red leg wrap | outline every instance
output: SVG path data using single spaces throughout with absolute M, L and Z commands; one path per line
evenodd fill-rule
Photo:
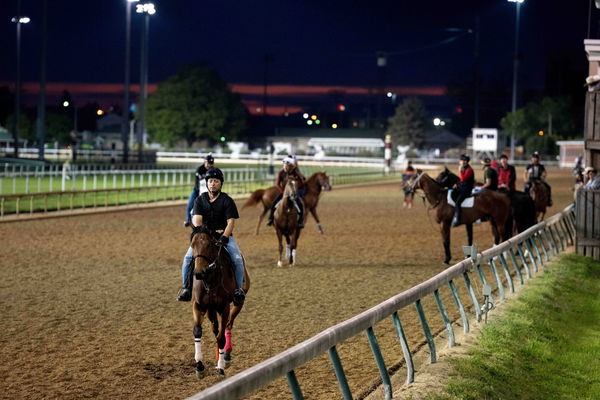
M 231 352 L 232 350 L 232 334 L 230 330 L 226 330 L 225 333 L 225 337 L 226 341 L 224 349 L 224 351 L 228 351 Z

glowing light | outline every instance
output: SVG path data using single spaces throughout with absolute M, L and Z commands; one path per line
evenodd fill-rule
M 68 107 L 70 105 L 69 101 L 65 101 L 67 100 L 63 101 L 62 105 L 64 106 L 62 107 Z
M 542 130 L 541 129 L 538 133 L 539 136 L 543 136 L 544 135 L 544 131 Z
M 446 122 L 444 121 L 440 121 L 440 126 L 445 126 Z
M 317 116 L 315 115 L 311 115 L 311 119 L 314 120 L 318 119 L 317 118 Z
M 390 98 L 394 95 L 393 94 L 392 92 L 387 92 L 387 97 Z
M 312 120 L 308 120 L 306 121 L 307 125 L 312 125 L 313 123 L 313 121 Z
M 303 116 L 304 119 L 308 119 L 309 118 L 309 114 L 308 113 L 304 113 Z
M 319 125 L 321 121 L 318 119 L 316 121 L 315 119 L 315 124 Z
M 223 136 L 221 136 L 220 139 L 221 142 L 223 142 L 227 139 Z
M 338 111 L 342 112 L 346 110 L 346 106 L 343 104 L 339 104 L 337 107 Z
M 434 118 L 433 122 L 434 126 L 439 126 L 441 123 L 442 122 L 441 119 L 436 117 L 437 118 Z
M 102 109 L 98 109 L 96 113 L 97 113 L 98 116 L 102 116 L 104 113 L 104 112 Z
M 337 129 L 338 127 L 339 126 L 335 123 L 331 125 L 332 129 Z

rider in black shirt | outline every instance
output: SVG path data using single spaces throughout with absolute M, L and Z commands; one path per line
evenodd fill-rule
M 194 201 L 193 216 L 194 226 L 205 225 L 209 230 L 222 233 L 216 244 L 226 247 L 230 255 L 235 268 L 236 288 L 234 294 L 234 304 L 242 304 L 245 298 L 245 294 L 242 288 L 244 273 L 244 261 L 238 246 L 233 237 L 233 230 L 235 221 L 239 216 L 234 200 L 225 193 L 220 191 L 224 180 L 223 172 L 217 168 L 211 168 L 206 172 L 205 179 L 209 190 L 201 195 Z M 182 264 L 182 274 L 183 288 L 178 296 L 178 301 L 187 301 L 191 300 L 192 281 L 191 277 L 193 269 L 192 260 L 192 248 L 189 247 Z

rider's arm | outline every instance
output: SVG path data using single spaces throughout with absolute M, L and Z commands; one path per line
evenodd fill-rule
M 540 176 L 542 180 L 545 180 L 546 178 L 546 174 L 547 176 L 546 172 L 545 167 L 540 167 L 541 171 Z
M 231 218 L 227 219 L 227 225 L 223 233 L 223 236 L 227 237 L 231 236 L 232 233 L 234 228 L 235 223 L 235 219 L 234 218 Z
M 275 181 L 275 186 L 280 187 L 281 185 L 281 181 L 282 171 L 280 170 L 277 175 L 276 182 Z
M 202 226 L 202 215 L 193 215 L 193 217 L 192 221 L 194 226 L 199 227 L 197 226 Z

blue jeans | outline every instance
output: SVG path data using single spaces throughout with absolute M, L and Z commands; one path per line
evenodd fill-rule
M 195 199 L 199 196 L 199 191 L 195 189 L 193 189 L 189 197 L 187 206 L 186 210 L 186 214 L 185 221 L 190 222 L 191 222 L 191 212 L 193 208 Z
M 226 247 L 229 253 L 234 266 L 234 270 L 236 282 L 236 287 L 241 288 L 242 287 L 244 275 L 244 268 L 242 255 L 237 244 L 233 236 L 229 236 L 229 241 Z M 189 247 L 184 257 L 182 265 L 182 287 L 186 288 L 186 280 L 194 266 L 191 262 L 192 260 L 192 248 Z

